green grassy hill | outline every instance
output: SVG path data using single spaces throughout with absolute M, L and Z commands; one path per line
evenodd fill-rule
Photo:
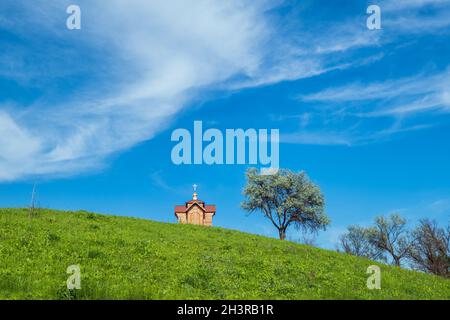
M 421 299 L 450 299 L 450 281 L 430 275 L 413 272 L 380 264 L 382 272 L 382 290 L 368 290 L 366 286 L 366 268 L 374 263 L 368 260 L 302 245 L 224 229 L 160 223 L 130 218 L 99 215 L 83 212 L 66 212 L 41 210 L 31 219 L 25 209 L 0 209 L 0 299 L 198 299 Z M 66 289 L 67 267 L 76 264 L 80 265 L 82 274 L 82 289 L 74 293 Z

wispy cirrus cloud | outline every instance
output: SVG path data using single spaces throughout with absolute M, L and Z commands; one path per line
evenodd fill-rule
M 413 34 L 435 32 L 437 31 L 447 33 L 449 31 L 447 27 L 450 25 L 450 1 L 446 0 L 400 0 L 396 1 L 386 0 L 380 2 L 380 5 L 386 18 L 384 24 L 387 28 L 395 30 L 399 33 Z
M 203 90 L 222 86 L 235 78 L 246 78 L 261 84 L 296 77 L 289 73 L 298 71 L 276 67 L 280 70 L 273 80 L 263 80 L 274 66 L 268 59 L 276 59 L 278 53 L 267 48 L 267 43 L 277 38 L 277 30 L 265 13 L 278 3 L 266 0 L 250 6 L 241 1 L 216 2 L 203 0 L 190 3 L 183 1 L 112 1 L 106 3 L 102 1 L 79 1 L 82 11 L 82 30 L 73 32 L 65 29 L 65 9 L 70 3 L 66 1 L 55 2 L 37 1 L 31 7 L 26 1 L 4 2 L 0 5 L 2 12 L 10 12 L 9 18 L 3 16 L 0 26 L 2 30 L 0 56 L 1 76 L 9 81 L 14 81 L 25 91 L 32 89 L 38 99 L 19 103 L 17 97 L 3 93 L 2 99 L 15 101 L 14 107 L 3 106 L 0 115 L 1 131 L 0 180 L 13 180 L 33 175 L 68 175 L 101 167 L 106 157 L 149 139 L 166 126 L 177 112 L 184 108 Z
M 345 104 L 347 105 L 346 110 L 353 115 L 364 117 L 401 116 L 411 115 L 417 113 L 431 111 L 450 112 L 450 71 L 446 71 L 433 75 L 418 75 L 411 77 L 395 79 L 395 80 L 388 79 L 384 82 L 364 83 L 352 83 L 339 87 L 329 88 L 315 93 L 298 96 L 301 101 L 311 102 Z M 364 104 L 370 102 L 370 104 L 364 109 Z
M 380 6 L 385 10 L 389 12 L 403 11 L 407 9 L 411 10 L 418 9 L 425 7 L 439 8 L 448 7 L 450 1 L 446 0 L 398 0 L 394 1 L 390 0 L 380 0 Z
M 218 1 L 201 0 L 189 3 L 181 0 L 161 1 L 81 0 L 77 2 L 82 8 L 82 31 L 68 31 L 65 27 L 65 10 L 71 1 L 50 1 L 36 0 L 31 6 L 28 1 L 1 1 L 0 11 L 9 13 L 0 17 L 0 79 L 16 85 L 16 93 L 2 92 L 0 103 L 0 133 L 0 181 L 23 179 L 32 176 L 53 176 L 70 175 L 101 168 L 110 155 L 123 151 L 152 138 L 171 123 L 177 114 L 205 92 L 213 90 L 238 90 L 316 76 L 324 73 L 360 66 L 382 58 L 379 52 L 354 56 L 359 49 L 377 46 L 408 30 L 400 28 L 386 39 L 384 34 L 371 32 L 366 29 L 364 11 L 359 17 L 338 17 L 324 26 L 320 23 L 305 26 L 295 22 L 306 14 L 301 11 L 296 15 L 278 15 L 275 11 L 284 1 L 270 0 L 251 2 L 242 0 Z M 304 135 L 304 140 L 312 139 L 321 144 L 327 140 L 319 133 L 312 131 Z M 400 14 L 392 7 L 392 15 L 385 17 L 387 22 L 395 20 Z M 345 134 L 334 138 L 335 143 L 346 143 Z M 414 5 L 416 9 L 429 4 L 423 1 Z M 415 12 L 410 19 L 420 17 Z M 293 141 L 302 139 L 291 137 Z
M 439 115 L 450 114 L 450 64 L 446 70 L 423 71 L 409 76 L 395 77 L 391 72 L 378 80 L 369 80 L 364 79 L 326 88 L 319 91 L 299 95 L 298 100 L 309 120 L 308 126 L 300 126 L 298 131 L 283 135 L 285 143 L 329 145 L 351 145 L 364 144 L 387 139 L 397 134 L 426 129 L 439 124 Z M 450 18 L 450 1 L 442 0 L 386 1 L 379 2 L 382 12 L 382 33 L 368 41 L 360 30 L 347 34 L 341 31 L 339 36 L 329 35 L 330 50 L 344 48 L 351 43 L 353 38 L 354 45 L 349 48 L 370 47 L 375 48 L 397 43 L 405 36 L 430 35 L 448 37 Z M 431 57 L 429 63 L 433 65 Z
M 271 0 L 252 2 L 233 0 L 224 2 L 201 0 L 190 3 L 181 0 L 148 2 L 143 0 L 126 1 L 77 1 L 82 9 L 82 31 L 68 31 L 65 27 L 65 10 L 71 1 L 50 2 L 39 0 L 30 5 L 27 1 L 1 2 L 0 10 L 7 13 L 1 20 L 0 77 L 17 85 L 25 94 L 2 94 L 0 121 L 6 124 L 2 130 L 0 162 L 0 180 L 14 180 L 36 175 L 43 176 L 71 175 L 90 170 L 101 168 L 110 155 L 130 148 L 153 137 L 170 123 L 177 113 L 186 107 L 206 90 L 236 90 L 313 76 L 352 65 L 341 57 L 332 60 L 325 54 L 334 50 L 321 46 L 322 53 L 300 40 L 309 31 L 291 29 L 273 10 L 283 1 Z M 355 44 L 339 49 L 341 54 Z M 12 100 L 14 107 L 6 107 Z
M 317 92 L 301 95 L 297 97 L 300 103 L 313 106 L 307 111 L 309 122 L 307 126 L 302 126 L 298 132 L 285 135 L 283 141 L 287 143 L 331 145 L 351 145 L 364 144 L 376 141 L 382 141 L 397 134 L 426 129 L 437 125 L 436 117 L 445 114 L 450 114 L 450 72 L 448 70 L 435 74 L 422 74 L 410 77 L 394 79 L 388 79 L 383 82 L 371 82 L 367 83 L 355 82 L 336 87 L 327 88 Z

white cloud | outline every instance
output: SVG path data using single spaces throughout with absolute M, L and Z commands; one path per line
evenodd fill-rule
M 438 215 L 450 212 L 450 199 L 446 198 L 442 199 L 437 200 L 430 204 L 428 209 L 432 211 L 431 212 Z
M 28 1 L 0 2 L 0 11 L 9 13 L 0 19 L 0 27 L 16 37 L 3 38 L 0 48 L 0 76 L 18 84 L 38 97 L 32 103 L 16 101 L 16 107 L 2 108 L 1 119 L 5 124 L 0 141 L 0 180 L 14 180 L 36 175 L 69 175 L 102 167 L 107 157 L 151 138 L 168 125 L 178 112 L 208 89 L 234 90 L 315 76 L 323 73 L 371 62 L 371 55 L 356 60 L 351 53 L 356 49 L 381 44 L 380 35 L 366 30 L 355 18 L 345 21 L 335 21 L 324 27 L 307 29 L 278 18 L 271 10 L 282 2 L 277 0 L 250 2 L 238 0 L 219 1 L 199 0 L 194 2 L 157 0 L 153 1 L 138 0 L 124 1 L 81 0 L 77 3 L 82 9 L 82 31 L 68 31 L 65 27 L 65 9 L 71 2 L 66 0 L 54 2 L 35 0 L 32 5 Z M 448 93 L 443 92 L 440 99 L 448 101 Z M 315 136 L 319 142 L 325 139 Z
M 337 49 L 327 49 L 325 40 L 318 51 L 316 45 L 308 46 L 305 42 L 313 36 L 302 29 L 292 32 L 276 15 L 268 13 L 281 1 L 270 0 L 254 3 L 238 0 L 220 1 L 200 0 L 189 3 L 183 0 L 155 1 L 134 0 L 125 2 L 120 0 L 102 1 L 78 1 L 82 11 L 82 31 L 68 31 L 65 27 L 65 10 L 70 1 L 54 2 L 39 0 L 30 5 L 25 1 L 0 4 L 0 9 L 11 12 L 8 19 L 2 19 L 1 27 L 9 30 L 19 41 L 6 42 L 8 49 L 0 50 L 2 76 L 38 91 L 40 98 L 31 104 L 9 109 L 9 116 L 14 115 L 14 127 L 32 137 L 30 152 L 18 165 L 5 159 L 0 166 L 1 180 L 26 178 L 31 175 L 69 175 L 101 167 L 107 157 L 151 138 L 170 123 L 171 119 L 206 89 L 236 90 L 313 76 L 332 70 L 349 67 L 350 63 L 328 58 L 327 54 Z M 14 140 L 15 131 L 4 129 L 4 138 Z M 340 53 L 359 43 L 338 49 Z
M 11 50 L 2 54 L 2 75 L 25 85 L 33 84 L 42 94 L 42 98 L 31 105 L 20 108 L 16 107 L 2 113 L 1 118 L 3 123 L 1 145 L 0 180 L 16 179 L 36 174 L 72 174 L 101 166 L 105 157 L 151 138 L 169 123 L 170 119 L 204 88 L 223 86 L 234 77 L 244 77 L 260 83 L 267 82 L 262 78 L 268 75 L 265 64 L 277 54 L 268 53 L 267 44 L 276 32 L 265 13 L 274 5 L 274 1 L 263 1 L 251 6 L 234 0 L 224 2 L 200 0 L 190 3 L 181 0 L 167 1 L 125 1 L 113 0 L 106 3 L 102 1 L 79 1 L 83 16 L 82 30 L 73 32 L 66 31 L 61 17 L 65 17 L 65 3 L 58 4 L 41 1 L 27 6 L 23 1 L 14 6 L 3 4 L 4 9 L 20 11 L 9 20 L 1 22 L 20 38 L 28 40 L 26 47 L 8 42 Z M 75 85 L 63 91 L 67 97 L 52 93 L 65 85 L 64 81 L 75 81 Z M 276 81 L 295 77 L 288 74 L 298 71 L 285 69 Z M 76 76 L 89 79 L 76 83 Z M 13 121 L 12 114 L 17 115 Z
M 282 141 L 288 143 L 326 145 L 354 145 L 365 144 L 385 140 L 397 134 L 427 129 L 438 124 L 437 117 L 441 115 L 450 113 L 450 102 L 448 98 L 450 91 L 450 73 L 449 70 L 433 74 L 421 74 L 407 78 L 389 79 L 383 82 L 359 83 L 350 83 L 342 86 L 323 89 L 322 91 L 297 96 L 310 120 L 309 124 L 300 128 L 298 132 L 291 133 L 283 136 Z
M 347 104 L 353 102 L 357 102 L 356 108 L 361 109 L 362 104 L 369 102 L 375 102 L 375 108 L 364 111 L 354 112 L 351 114 L 363 117 L 396 116 L 404 116 L 432 110 L 450 112 L 450 105 L 448 97 L 450 93 L 450 71 L 445 71 L 438 74 L 432 75 L 425 75 L 423 74 L 411 77 L 392 80 L 389 79 L 384 82 L 364 83 L 352 83 L 339 87 L 330 88 L 314 93 L 300 96 L 299 99 L 306 102 L 318 102 L 322 103 Z
M 420 8 L 426 6 L 434 6 L 438 7 L 450 5 L 448 0 L 385 0 L 381 1 L 380 5 L 384 10 L 391 11 L 399 11 L 409 9 L 415 9 Z
M 0 112 L 0 142 L 2 153 L 0 157 L 0 166 L 9 168 L 6 170 L 0 170 L 0 180 L 7 180 L 13 178 L 17 173 L 17 168 L 29 166 L 27 160 L 31 158 L 40 148 L 40 141 L 36 139 L 28 132 L 24 129 L 18 126 L 14 119 L 4 112 Z
M 353 144 L 354 142 L 351 137 L 347 136 L 347 134 L 343 132 L 309 132 L 305 130 L 304 132 L 282 135 L 280 140 L 282 143 L 299 144 L 324 145 L 338 145 L 349 146 Z
M 383 13 L 383 24 L 384 28 L 393 29 L 395 32 L 403 34 L 410 34 L 427 33 L 439 31 L 448 33 L 448 27 L 450 24 L 450 1 L 446 0 L 386 0 L 379 3 Z M 424 8 L 428 9 L 425 14 L 420 10 Z

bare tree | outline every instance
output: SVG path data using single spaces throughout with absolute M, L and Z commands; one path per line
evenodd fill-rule
M 364 257 L 374 260 L 385 260 L 382 250 L 374 245 L 370 240 L 370 231 L 366 228 L 361 227 L 357 226 L 351 226 L 347 228 L 347 233 L 341 236 L 339 240 L 340 244 L 339 249 L 341 249 L 346 253 L 357 256 Z
M 411 248 L 414 242 L 409 232 L 406 228 L 406 220 L 397 214 L 392 214 L 389 218 L 379 217 L 375 218 L 375 226 L 368 229 L 368 235 L 370 243 L 375 247 L 389 254 L 392 259 L 393 264 L 400 267 L 402 260 L 408 257 Z
M 315 233 L 310 233 L 312 234 L 303 233 L 299 241 L 303 244 L 306 245 L 316 247 L 317 245 L 317 238 Z
M 414 243 L 409 252 L 409 256 L 412 261 L 414 266 L 418 269 L 427 272 L 441 276 L 450 277 L 450 250 L 449 246 L 450 240 L 450 225 L 447 229 L 439 228 L 436 222 L 427 219 L 423 219 L 413 233 L 415 238 Z
M 36 184 L 34 184 L 33 187 L 31 196 L 31 200 L 29 208 L 29 216 L 32 217 L 35 215 L 36 207 Z
M 292 237 L 292 236 L 286 238 L 290 241 L 310 246 L 317 247 L 317 234 L 314 232 L 309 233 L 305 232 L 300 235 L 301 236 L 296 237 Z

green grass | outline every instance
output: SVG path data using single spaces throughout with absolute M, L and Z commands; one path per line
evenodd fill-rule
M 84 212 L 61 212 L 41 209 L 35 217 L 30 218 L 26 209 L 0 209 L 0 299 L 450 299 L 450 280 L 375 263 L 368 260 L 330 251 L 225 229 L 161 223 L 130 218 L 100 215 Z M 380 265 L 382 272 L 382 290 L 370 290 L 366 288 L 367 267 L 373 264 Z M 67 266 L 78 264 L 82 271 L 81 290 L 68 291 L 66 287 Z

